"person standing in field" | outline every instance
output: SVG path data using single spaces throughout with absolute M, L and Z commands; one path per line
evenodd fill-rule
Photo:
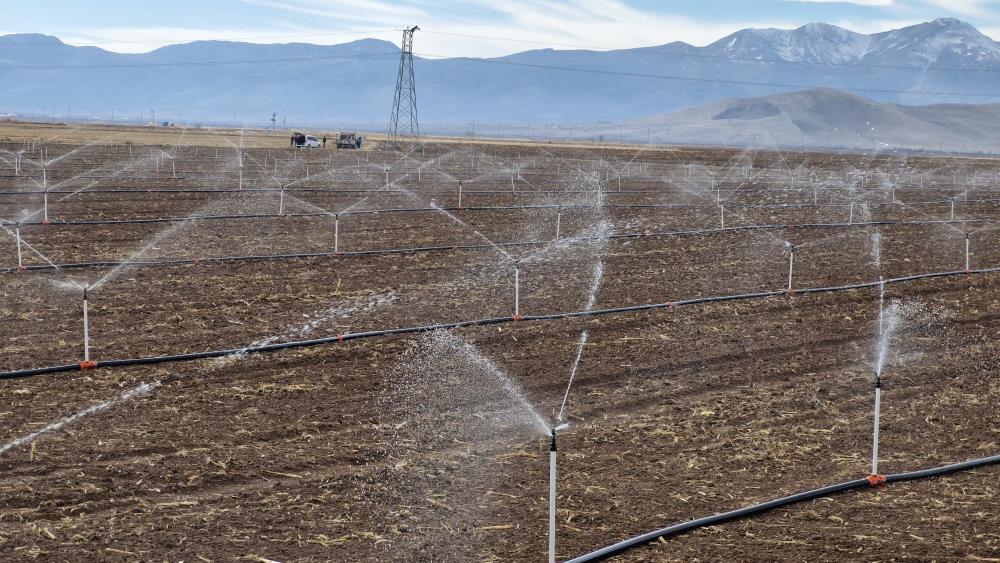
M 325 148 L 327 143 L 327 138 L 325 135 L 322 139 L 322 147 Z

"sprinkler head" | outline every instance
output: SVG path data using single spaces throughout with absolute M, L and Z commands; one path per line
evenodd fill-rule
M 556 431 L 554 427 L 552 430 L 551 428 L 551 434 L 550 451 L 552 452 L 556 452 L 557 450 L 556 435 Z

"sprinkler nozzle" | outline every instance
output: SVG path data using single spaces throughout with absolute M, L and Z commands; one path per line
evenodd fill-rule
M 88 294 L 89 286 L 87 285 L 85 285 L 83 289 L 83 299 L 84 301 L 88 300 Z

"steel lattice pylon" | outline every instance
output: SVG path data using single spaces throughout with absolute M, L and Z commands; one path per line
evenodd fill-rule
M 413 33 L 418 30 L 418 25 L 411 28 L 403 30 L 403 36 L 400 61 L 389 128 L 389 134 L 392 144 L 396 144 L 401 137 L 409 137 L 416 143 L 419 138 L 419 128 L 413 62 Z

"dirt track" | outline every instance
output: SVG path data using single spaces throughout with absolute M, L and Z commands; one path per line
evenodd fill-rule
M 436 347 L 432 336 L 383 338 L 227 360 L 91 371 L 3 382 L 0 386 L 0 445 L 144 383 L 160 384 L 147 393 L 1 454 L 0 552 L 5 559 L 130 560 L 472 560 L 537 561 L 545 555 L 547 443 L 490 384 Z M 560 560 L 671 523 L 866 474 L 871 434 L 871 363 L 878 294 L 872 289 L 567 320 L 460 330 L 460 335 L 513 377 L 545 418 L 556 416 L 581 331 L 590 335 L 567 407 L 572 426 L 560 436 L 558 553 Z M 91 296 L 93 355 L 111 358 L 202 350 L 512 313 L 510 264 L 498 251 L 457 251 L 124 269 Z M 959 224 L 882 225 L 881 269 L 872 264 L 872 226 L 820 227 L 726 232 L 517 248 L 513 257 L 534 256 L 524 267 L 521 308 L 531 314 L 582 309 L 598 256 L 606 266 L 596 308 L 785 287 L 788 240 L 797 246 L 795 285 L 820 286 L 964 267 L 964 238 Z M 627 553 L 621 560 L 963 560 L 1000 557 L 997 468 L 837 496 L 713 528 Z M 885 373 L 881 470 L 892 473 L 994 454 L 1000 441 L 997 329 L 1000 273 L 895 284 L 886 296 L 918 304 Z M 588 208 L 565 212 L 567 238 L 607 219 L 618 233 L 716 227 L 709 183 L 685 177 L 688 162 L 698 162 L 724 179 L 722 195 L 748 203 L 827 203 L 866 202 L 884 219 L 948 218 L 950 206 L 873 205 L 893 200 L 885 187 L 850 192 L 832 180 L 848 171 L 899 168 L 893 157 L 754 154 L 759 191 L 751 191 L 731 163 L 741 155 L 720 151 L 673 151 L 637 155 L 618 201 L 700 204 L 708 210 Z M 330 250 L 330 217 L 189 221 L 165 237 L 169 225 L 26 226 L 24 234 L 46 257 L 57 262 L 127 258 L 152 241 L 142 260 Z M 5 370 L 80 360 L 79 295 L 52 282 L 98 282 L 107 269 L 0 274 L 0 324 L 8 332 L 0 361 Z M 483 242 L 472 229 L 495 241 L 542 240 L 554 234 L 554 212 L 547 210 L 455 211 L 466 227 L 438 213 L 377 214 L 344 219 L 341 233 L 347 250 Z M 474 181 L 488 160 L 453 153 L 443 170 L 486 192 L 506 186 L 502 168 L 523 159 L 521 195 L 481 194 L 482 205 L 537 202 L 588 205 L 590 194 L 564 193 L 580 176 L 551 172 L 557 159 L 582 165 L 585 154 L 504 147 L 491 155 L 496 177 Z M 186 196 L 83 193 L 54 207 L 57 219 L 187 216 L 204 207 L 248 213 L 275 209 L 274 193 Z M 897 202 L 937 201 L 964 192 L 964 182 L 945 182 L 993 163 L 910 159 L 912 170 L 935 171 L 920 189 L 912 175 L 897 186 Z M 315 180 L 336 193 L 303 192 L 297 209 L 341 209 L 358 200 L 343 190 L 379 187 L 381 171 Z M 441 175 L 436 181 L 399 179 L 414 196 L 380 193 L 363 208 L 425 205 L 448 185 Z M 832 217 L 830 209 L 745 209 L 730 220 L 794 225 Z M 210 159 L 184 172 L 183 184 L 210 189 L 223 164 Z M 274 152 L 287 182 L 304 176 L 305 157 L 319 168 L 321 156 Z M 974 267 L 1000 265 L 986 224 L 971 246 Z M 137 167 L 133 188 L 175 185 L 148 161 Z M 829 179 L 783 193 L 798 163 Z M 963 201 L 960 217 L 1000 220 L 1000 207 Z M 122 146 L 92 153 L 80 170 L 126 159 Z M 0 160 L 0 191 L 31 190 L 24 177 L 7 176 Z M 991 199 L 992 186 L 977 183 L 969 200 Z M 4 217 L 14 216 L 23 204 L 3 195 Z M 633 153 L 603 153 L 620 170 Z M 13 262 L 15 245 L 5 236 L 0 255 Z M 337 154 L 336 170 L 348 169 L 351 155 Z M 130 189 L 121 178 L 95 184 Z M 264 174 L 245 179 L 266 188 Z

